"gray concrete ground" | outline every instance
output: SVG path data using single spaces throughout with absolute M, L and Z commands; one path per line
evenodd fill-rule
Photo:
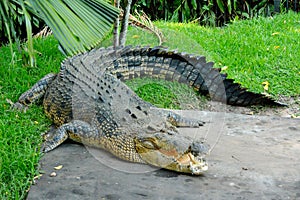
M 182 134 L 188 134 L 194 137 L 205 137 L 212 146 L 213 150 L 208 158 L 209 170 L 201 176 L 194 176 L 158 169 L 145 165 L 130 163 L 122 161 L 101 150 L 87 148 L 79 144 L 69 142 L 44 155 L 40 163 L 41 169 L 44 173 L 31 188 L 28 196 L 28 200 L 41 199 L 174 199 L 285 199 L 300 199 L 300 120 L 276 117 L 255 116 L 227 113 L 219 113 L 199 111 L 179 111 L 184 115 L 206 121 L 205 126 L 197 129 L 181 129 Z M 61 169 L 55 170 L 55 166 L 64 165 Z M 53 172 L 57 174 L 53 177 L 49 176 Z

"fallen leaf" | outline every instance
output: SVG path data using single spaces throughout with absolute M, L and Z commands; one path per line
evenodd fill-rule
M 53 168 L 56 170 L 59 170 L 63 168 L 63 165 L 59 165 Z
M 271 96 L 270 94 L 266 92 L 264 92 L 260 93 L 268 97 L 272 97 Z
M 300 118 L 300 116 L 295 116 L 297 115 L 293 114 L 292 113 L 291 118 Z
M 132 38 L 136 39 L 140 37 L 139 35 L 133 35 Z
M 223 71 L 227 70 L 228 68 L 228 66 L 224 66 L 220 69 Z
M 279 35 L 281 33 L 277 32 L 275 32 L 271 34 L 272 36 Z
M 56 172 L 52 172 L 50 175 L 50 177 L 56 177 L 57 176 Z
M 36 176 L 35 175 L 34 180 L 39 178 L 43 175 L 41 174 L 40 174 Z
M 268 81 L 264 81 L 263 83 L 262 81 L 262 85 L 265 87 L 263 87 L 265 91 L 267 91 L 269 87 L 269 85 L 270 85 Z

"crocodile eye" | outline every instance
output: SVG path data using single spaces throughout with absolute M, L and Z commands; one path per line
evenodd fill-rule
M 144 147 L 148 149 L 157 149 L 157 147 L 153 142 L 149 140 L 146 140 L 142 142 L 143 146 Z
M 152 143 L 154 142 L 148 141 L 144 141 L 143 144 L 144 147 L 148 149 L 156 149 L 154 144 Z

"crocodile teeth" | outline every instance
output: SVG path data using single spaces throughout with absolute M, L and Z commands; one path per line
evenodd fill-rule
M 195 160 L 195 158 L 190 152 L 188 155 L 190 159 L 190 169 L 192 173 L 193 174 L 198 175 L 202 173 L 203 171 L 207 171 L 208 170 L 208 166 L 206 162 L 206 161 L 201 158 L 199 161 Z
M 197 164 L 196 160 L 195 162 L 195 157 L 190 153 L 186 154 L 188 155 L 192 164 Z

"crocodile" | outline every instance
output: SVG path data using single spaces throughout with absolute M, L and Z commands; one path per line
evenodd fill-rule
M 120 158 L 129 161 L 148 164 L 159 167 L 175 171 L 197 175 L 208 169 L 208 165 L 205 157 L 208 152 L 208 144 L 201 140 L 195 140 L 190 137 L 181 135 L 176 127 L 198 127 L 203 125 L 203 122 L 198 120 L 185 118 L 171 111 L 159 109 L 141 99 L 127 86 L 123 82 L 113 75 L 103 70 L 105 66 L 111 65 L 116 58 L 129 48 L 125 48 L 115 51 L 110 49 L 102 50 L 96 50 L 70 58 L 64 61 L 58 74 L 48 74 L 39 81 L 30 89 L 21 95 L 15 106 L 21 108 L 42 99 L 44 108 L 46 114 L 53 122 L 56 127 L 54 131 L 47 132 L 44 136 L 45 141 L 40 149 L 44 152 L 48 152 L 52 150 L 69 138 L 75 141 L 90 146 L 102 148 L 110 152 Z
M 128 79 L 147 76 L 186 83 L 205 94 L 209 93 L 212 99 L 238 105 L 248 105 L 260 103 L 278 104 L 271 99 L 262 95 L 249 92 L 219 73 L 218 69 L 212 68 L 212 63 L 207 63 L 204 57 L 194 56 L 173 51 L 160 47 L 124 47 L 116 49 L 110 48 L 95 49 L 63 60 L 59 74 L 48 74 L 20 96 L 14 107 L 22 109 L 42 98 L 45 113 L 53 122 L 56 127 L 54 131 L 47 132 L 44 136 L 45 141 L 40 149 L 44 152 L 51 151 L 69 138 L 86 145 L 105 149 L 120 158 L 128 161 L 148 164 L 170 170 L 197 175 L 201 174 L 209 168 L 206 159 L 210 146 L 202 140 L 195 140 L 190 137 L 181 135 L 177 127 L 200 127 L 205 123 L 195 119 L 185 118 L 171 111 L 159 109 L 138 97 L 123 81 Z M 241 97 L 247 99 L 241 101 L 236 97 Z M 255 98 L 250 100 L 246 98 Z

